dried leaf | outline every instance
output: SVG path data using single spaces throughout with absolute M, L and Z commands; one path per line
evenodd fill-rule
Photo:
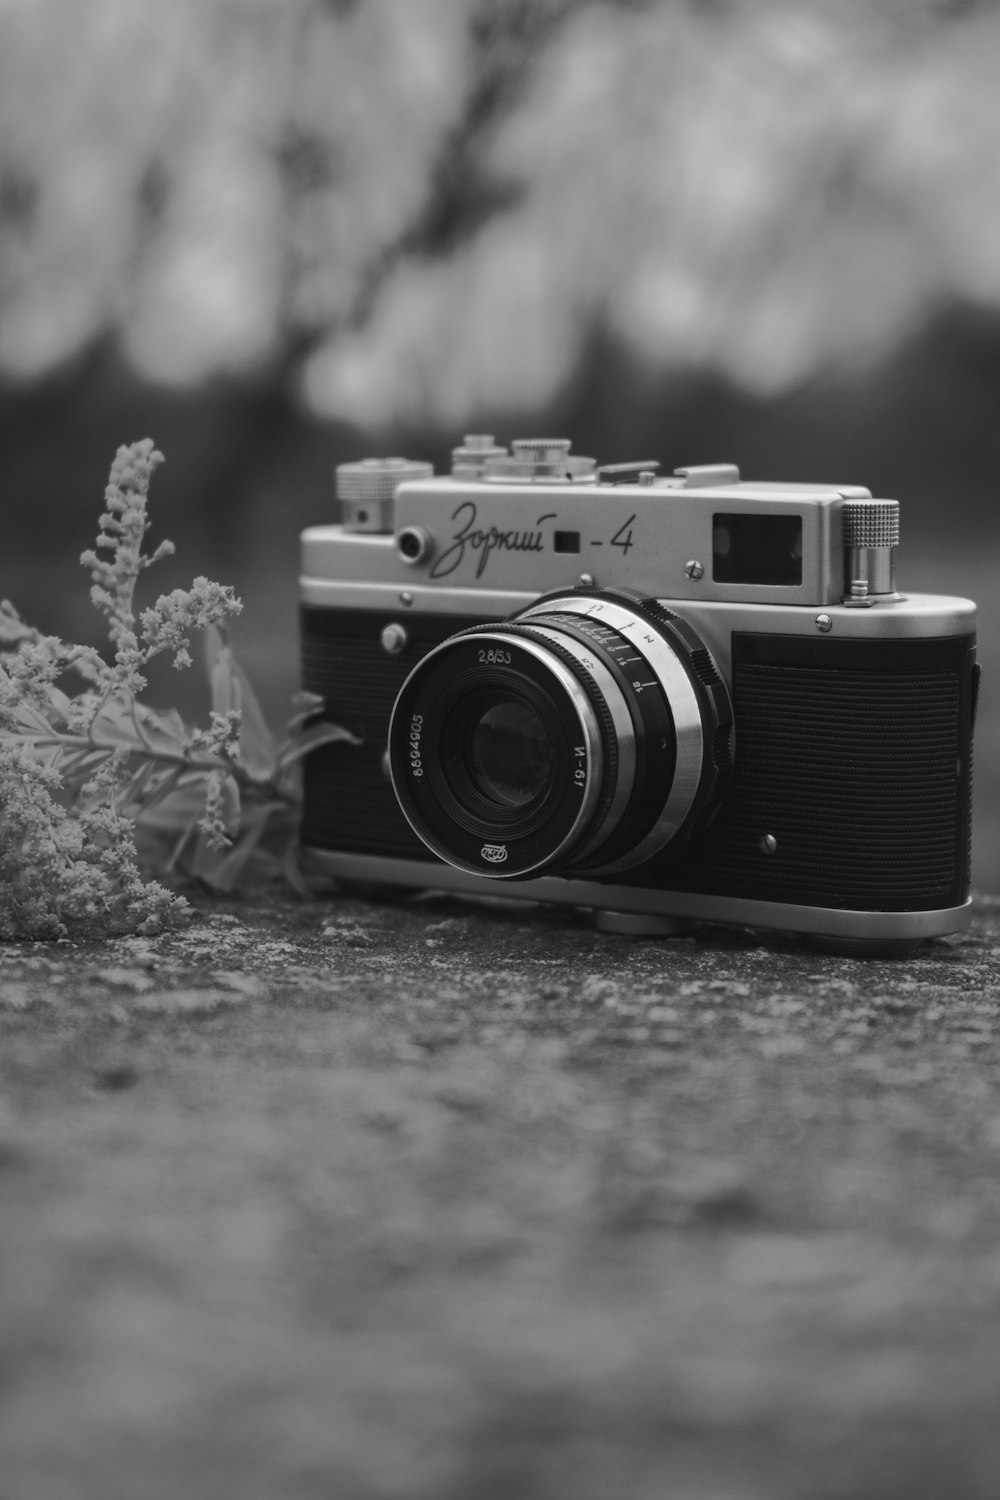
M 48 736 L 52 734 L 52 724 L 37 705 L 28 700 L 22 700 L 14 706 L 13 711 L 14 722 L 24 733 L 28 737 L 39 735 Z
M 143 741 L 151 753 L 162 756 L 183 755 L 189 743 L 191 732 L 189 728 L 176 710 L 152 710 L 136 703 L 134 710 L 134 717 Z
M 31 640 L 36 632 L 24 622 L 12 604 L 4 599 L 0 604 L 0 643 L 14 645 L 24 640 Z
M 186 776 L 192 775 L 180 767 L 173 767 L 165 773 L 161 769 L 159 773 L 162 779 L 157 781 L 154 787 L 147 792 L 141 807 L 132 815 L 144 825 L 152 829 L 157 826 L 159 813 L 163 805 L 176 791 Z M 172 829 L 176 826 L 172 813 L 167 813 L 160 826 Z
M 204 640 L 206 667 L 210 686 L 213 711 L 224 715 L 240 708 L 240 688 L 236 675 L 234 658 L 226 636 L 218 626 L 214 626 L 205 631 Z
M 133 714 L 133 704 L 131 698 L 120 692 L 115 692 L 104 700 L 90 726 L 89 735 L 96 745 L 114 748 L 124 748 L 130 751 L 141 750 L 143 746 Z
M 84 746 L 79 748 L 69 749 L 62 749 L 57 762 L 57 767 L 65 784 L 88 779 L 109 756 L 112 752 L 106 749 Z
M 282 747 L 278 757 L 278 768 L 284 770 L 300 761 L 306 754 L 322 746 L 337 743 L 347 743 L 353 745 L 360 745 L 362 740 L 344 727 L 326 721 L 310 726 Z
M 287 732 L 290 737 L 294 735 L 304 726 L 315 719 L 318 714 L 325 708 L 325 700 L 321 695 L 307 690 L 299 690 L 293 696 L 291 702 L 292 711 L 287 726 Z
M 51 706 L 53 718 L 60 721 L 65 722 L 71 710 L 72 700 L 67 695 L 54 685 L 50 685 L 47 691 L 47 695 Z
M 267 824 L 267 809 L 259 809 L 244 821 L 234 848 L 218 852 L 220 857 L 210 869 L 207 860 L 199 873 L 215 889 L 222 891 L 231 891 L 240 885 L 249 862 L 256 851 Z
M 146 795 L 152 791 L 163 772 L 153 760 L 144 760 L 128 781 L 120 798 L 122 810 L 135 817 L 142 808 Z
M 305 898 L 311 894 L 300 871 L 297 843 L 287 850 L 279 865 L 279 871 L 282 878 L 296 893 Z
M 233 776 L 224 776 L 222 783 L 222 821 L 227 834 L 231 837 L 236 836 L 240 829 L 241 811 L 241 796 L 239 787 Z
M 189 831 L 194 827 L 204 808 L 207 776 L 204 772 L 177 769 L 170 774 L 165 785 L 157 791 L 156 796 L 149 799 L 136 820 L 149 829 L 172 834 L 179 830 Z
M 277 764 L 277 747 L 249 680 L 234 657 L 227 639 L 218 627 L 213 626 L 204 632 L 213 710 L 224 715 L 238 709 L 241 715 L 241 729 L 239 742 L 241 767 L 251 778 L 263 782 L 275 775 Z

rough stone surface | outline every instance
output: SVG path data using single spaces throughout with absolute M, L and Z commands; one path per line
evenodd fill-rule
M 244 1500 L 500 1500 L 812 1500 L 959 1500 L 1000 1494 L 1000 904 L 980 903 L 973 931 L 892 963 L 821 957 L 790 941 L 710 929 L 697 940 L 647 941 L 596 935 L 581 914 L 423 898 L 398 904 L 274 902 L 202 907 L 188 931 L 162 939 L 5 947 L 0 952 L 0 1487 L 4 1500 L 153 1500 L 232 1495 Z

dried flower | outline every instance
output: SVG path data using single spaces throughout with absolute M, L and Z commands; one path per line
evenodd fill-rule
M 296 859 L 300 798 L 300 758 L 315 745 L 353 738 L 334 724 L 306 724 L 309 707 L 293 721 L 287 741 L 277 745 L 225 637 L 225 621 L 243 608 L 231 589 L 198 576 L 190 586 L 161 596 L 136 619 L 134 596 L 142 572 L 174 549 L 169 542 L 144 555 L 149 482 L 162 457 L 149 440 L 119 449 L 112 468 L 96 546 L 81 557 L 91 574 L 93 603 L 106 616 L 115 659 L 110 664 L 91 648 L 69 645 L 26 624 L 10 603 L 0 602 L 0 938 L 152 932 L 185 918 L 186 902 L 147 875 L 195 878 L 220 891 L 278 876 L 303 890 Z M 207 728 L 191 728 L 174 710 L 157 711 L 139 702 L 149 660 L 169 650 L 177 667 L 189 665 L 191 636 L 198 631 L 205 636 L 213 705 Z M 58 685 L 69 671 L 82 680 L 82 690 L 71 698 Z
M 231 589 L 198 576 L 189 590 L 177 589 L 170 594 L 160 596 L 153 607 L 144 611 L 140 617 L 141 635 L 146 647 L 144 660 L 148 660 L 165 650 L 174 650 L 174 667 L 181 668 L 190 666 L 189 637 L 193 630 L 203 631 L 227 616 L 241 612 L 242 605 Z

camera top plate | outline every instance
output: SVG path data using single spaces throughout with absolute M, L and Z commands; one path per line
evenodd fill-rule
M 733 464 L 693 465 L 661 477 L 657 460 L 603 465 L 570 453 L 567 439 L 520 440 L 509 452 L 486 435 L 469 438 L 455 453 L 452 474 L 416 479 L 401 459 L 365 462 L 390 466 L 402 478 L 385 510 L 381 531 L 362 530 L 349 515 L 343 524 L 308 528 L 302 537 L 302 597 L 305 604 L 396 608 L 502 617 L 544 592 L 583 585 L 625 589 L 694 609 L 770 613 L 779 630 L 814 631 L 818 612 L 831 615 L 838 633 L 859 635 L 935 633 L 938 610 L 895 593 L 894 562 L 899 506 L 857 485 L 744 480 Z M 969 627 L 965 607 L 962 622 L 942 620 L 940 634 Z

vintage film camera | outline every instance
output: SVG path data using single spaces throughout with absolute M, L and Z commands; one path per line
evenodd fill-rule
M 323 698 L 323 716 L 354 730 L 360 744 L 323 746 L 306 758 L 302 841 L 313 864 L 342 880 L 520 897 L 592 908 L 605 931 L 669 934 L 696 920 L 799 932 L 836 951 L 889 955 L 968 925 L 972 735 L 976 696 L 975 605 L 961 598 L 897 593 L 894 575 L 899 505 L 854 486 L 743 481 L 733 465 L 692 466 L 661 478 L 655 461 L 599 466 L 560 440 L 521 440 L 507 449 L 474 435 L 456 449 L 450 477 L 405 459 L 370 459 L 337 468 L 341 521 L 302 534 L 301 631 L 304 687 Z

